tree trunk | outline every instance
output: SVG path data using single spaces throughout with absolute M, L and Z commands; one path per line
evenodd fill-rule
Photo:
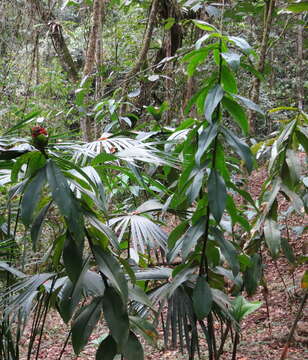
M 87 49 L 85 63 L 83 71 L 83 78 L 92 74 L 95 66 L 95 62 L 97 58 L 97 54 L 99 43 L 98 39 L 101 35 L 102 12 L 103 6 L 103 0 L 94 0 L 93 4 L 92 23 Z M 83 141 L 91 141 L 93 132 L 93 119 L 88 117 L 83 117 L 80 121 L 80 126 L 82 131 Z
M 303 79 L 304 77 L 303 56 L 303 37 L 304 25 L 300 24 L 298 27 L 298 39 L 297 43 L 298 49 L 298 64 L 297 75 L 298 79 L 297 83 L 298 91 L 298 107 L 300 110 L 304 110 L 304 83 Z M 299 16 L 300 20 L 304 19 L 303 18 L 302 15 Z
M 275 0 L 266 0 L 265 4 L 264 17 L 264 28 L 262 36 L 262 40 L 261 45 L 259 59 L 257 66 L 257 70 L 261 73 L 265 72 L 264 71 L 267 52 L 269 35 L 271 27 L 273 17 L 273 13 L 275 8 Z M 257 103 L 259 102 L 260 88 L 261 80 L 256 77 L 253 82 L 251 96 L 253 102 Z M 255 134 L 255 130 L 256 113 L 252 111 L 249 111 L 249 117 L 250 131 L 252 135 Z
M 125 78 L 125 82 L 122 93 L 123 94 L 127 91 L 129 84 L 128 85 L 128 80 L 139 72 L 144 63 L 145 63 L 151 40 L 155 22 L 158 7 L 159 1 L 160 0 L 153 0 L 152 2 L 146 30 L 142 47 L 139 54 L 138 59 L 135 65 L 127 74 Z
M 78 81 L 78 73 L 74 62 L 67 47 L 65 40 L 62 33 L 62 28 L 61 24 L 57 23 L 53 14 L 50 10 L 44 8 L 40 0 L 30 0 L 30 4 L 32 5 L 33 9 L 39 16 L 41 21 L 42 21 L 48 26 L 49 30 L 49 35 L 52 41 L 55 50 L 59 58 L 60 63 L 62 67 L 67 73 L 70 80 L 74 82 Z

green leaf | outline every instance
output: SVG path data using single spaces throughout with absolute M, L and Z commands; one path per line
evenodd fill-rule
M 208 316 L 211 310 L 213 301 L 213 298 L 211 290 L 204 276 L 199 276 L 197 280 L 196 285 L 193 291 L 193 297 L 192 295 L 194 310 L 198 320 L 201 320 Z
M 247 169 L 249 173 L 252 171 L 253 167 L 253 157 L 250 148 L 240 139 L 230 130 L 226 129 L 228 128 L 223 127 L 222 130 L 223 133 L 227 142 L 242 159 L 245 163 Z
M 300 130 L 302 129 L 299 126 L 296 130 L 296 136 L 299 142 L 303 147 L 306 153 L 308 153 L 308 137 L 307 137 L 305 132 Z
M 37 174 L 33 178 L 29 180 L 25 188 L 23 197 L 21 203 L 21 219 L 26 226 L 30 225 L 33 219 L 33 214 L 41 195 L 42 189 L 46 181 L 46 170 L 47 169 L 43 168 L 37 172 Z
M 278 256 L 279 252 L 280 252 L 281 244 L 280 232 L 278 222 L 271 218 L 267 218 L 265 221 L 264 226 L 264 233 L 265 241 L 271 253 L 274 258 Z
M 225 97 L 224 97 L 222 101 L 223 106 L 231 115 L 238 124 L 242 130 L 245 135 L 249 134 L 248 133 L 249 126 L 245 111 L 243 109 L 238 103 L 229 98 Z
M 308 11 L 308 2 L 306 1 L 302 1 L 300 2 L 296 2 L 298 3 L 291 4 L 288 6 L 287 6 L 286 10 L 296 13 L 300 13 L 303 12 Z
M 123 302 L 126 304 L 128 296 L 128 291 L 127 282 L 120 266 L 120 265 L 109 251 L 102 250 L 99 246 L 95 245 L 93 249 L 96 261 L 100 271 L 108 278 L 113 285 L 119 292 L 123 298 Z
M 103 310 L 105 319 L 111 332 L 112 336 L 119 346 L 119 350 L 123 349 L 128 339 L 129 333 L 129 320 L 126 307 L 117 291 L 112 287 L 108 287 L 105 291 L 103 299 Z
M 22 155 L 23 155 L 29 151 L 27 150 L 0 150 L 0 160 L 11 160 L 16 158 Z
M 292 246 L 289 243 L 287 238 L 281 238 L 281 247 L 284 254 L 287 259 L 291 264 L 295 264 L 296 260 L 296 258 L 294 254 Z
M 233 52 L 228 51 L 228 52 L 221 53 L 221 55 L 225 61 L 226 61 L 233 71 L 236 71 L 239 67 L 240 63 L 241 55 L 238 54 Z
M 199 136 L 198 141 L 198 149 L 195 156 L 196 161 L 197 165 L 200 165 L 201 158 L 208 148 L 218 133 L 218 123 L 214 123 L 209 125 L 209 126 L 202 130 L 202 132 Z
M 233 42 L 240 48 L 244 51 L 244 53 L 248 54 L 252 52 L 252 48 L 251 47 L 247 42 L 246 40 L 240 37 L 230 36 L 229 35 L 229 40 Z
M 83 243 L 84 237 L 84 222 L 81 209 L 70 188 L 66 179 L 59 168 L 55 165 L 53 161 L 49 159 L 47 162 L 46 171 L 47 169 L 47 177 L 48 181 L 52 194 L 54 200 L 58 206 L 63 216 L 67 219 L 67 223 L 70 231 L 74 239 L 78 243 Z
M 212 115 L 215 110 L 217 106 L 223 98 L 224 92 L 223 88 L 218 84 L 215 85 L 215 86 L 210 89 L 206 97 L 204 105 L 204 114 L 206 119 L 210 124 L 212 121 Z
M 260 255 L 255 253 L 251 256 L 251 260 L 250 264 L 246 269 L 244 273 L 244 284 L 248 295 L 250 296 L 254 294 L 257 289 L 258 286 L 262 275 L 262 264 Z
M 288 197 L 291 203 L 291 204 L 294 208 L 300 215 L 304 214 L 305 211 L 304 204 L 300 196 L 295 192 L 291 190 L 286 186 L 282 184 L 280 190 L 281 191 Z
M 83 283 L 86 272 L 88 268 L 88 262 L 84 262 L 81 272 L 78 279 L 74 284 L 68 277 L 65 283 L 59 294 L 60 301 L 59 302 L 59 311 L 61 316 L 65 323 L 66 323 L 70 320 L 72 316 L 74 311 L 78 305 L 81 298 L 82 293 L 84 285 Z
M 232 243 L 226 239 L 224 237 L 222 232 L 216 228 L 212 228 L 211 230 L 214 235 L 217 242 L 224 257 L 231 267 L 234 278 L 238 275 L 240 268 L 238 260 L 238 255 L 236 250 Z
M 90 304 L 83 307 L 78 315 L 74 320 L 72 324 L 72 343 L 75 354 L 78 355 L 87 343 L 90 336 L 100 317 L 102 305 L 102 297 L 96 297 Z
M 227 65 L 222 65 L 221 72 L 221 81 L 223 89 L 228 92 L 234 94 L 236 94 L 238 90 L 237 88 L 237 84 L 234 76 L 232 72 Z
M 141 317 L 134 316 L 130 316 L 129 319 L 130 319 L 130 323 L 134 330 L 135 330 L 141 334 L 150 344 L 154 346 L 156 343 L 158 338 L 158 334 L 156 329 L 154 325 L 145 319 Z
M 252 313 L 258 309 L 262 306 L 262 302 L 251 302 L 247 301 L 244 297 L 240 296 L 238 296 L 231 302 L 232 304 L 232 314 L 235 320 L 240 323 L 243 319 L 245 317 Z
M 196 26 L 202 30 L 209 31 L 218 31 L 217 28 L 216 28 L 212 25 L 204 21 L 198 20 L 193 20 L 193 22 Z
M 197 223 L 190 227 L 187 231 L 183 237 L 182 242 L 182 255 L 184 259 L 185 259 L 196 244 L 197 242 L 203 234 L 205 229 L 205 217 L 201 217 L 197 222 Z
M 235 99 L 236 98 L 242 102 L 242 104 L 248 108 L 257 112 L 264 116 L 265 115 L 264 111 L 260 108 L 260 106 L 254 103 L 254 102 L 247 98 L 239 95 L 234 95 Z
M 35 250 L 36 252 L 36 247 L 40 236 L 41 234 L 43 222 L 52 203 L 52 201 L 51 201 L 41 209 L 37 216 L 34 220 L 32 224 L 31 231 L 31 238 L 34 252 Z
M 187 229 L 189 227 L 189 223 L 188 220 L 186 220 L 182 222 L 177 226 L 173 229 L 169 235 L 168 240 L 168 245 L 169 249 L 172 249 L 177 241 L 183 234 Z
M 118 353 L 117 350 L 117 345 L 112 336 L 110 335 L 108 335 L 106 339 L 103 340 L 100 344 L 98 349 L 96 353 L 96 360 L 113 360 Z
M 75 283 L 78 279 L 82 270 L 83 258 L 83 244 L 79 245 L 80 244 L 77 245 L 73 238 L 71 236 L 69 232 L 70 231 L 67 231 L 63 251 L 63 260 L 66 271 L 68 275 L 68 276 L 73 283 Z
M 226 206 L 227 192 L 225 183 L 223 179 L 219 174 L 216 169 L 212 169 L 208 181 L 208 199 L 211 213 L 212 213 L 217 223 L 219 223 Z
M 14 132 L 15 131 L 23 127 L 27 124 L 33 121 L 42 111 L 43 110 L 38 110 L 40 111 L 34 111 L 26 115 L 23 120 L 22 120 L 12 127 L 6 132 L 5 131 L 4 135 L 7 135 Z
M 144 359 L 144 355 L 143 348 L 137 337 L 134 333 L 130 331 L 127 343 L 125 345 L 122 352 L 126 360 L 142 360 Z

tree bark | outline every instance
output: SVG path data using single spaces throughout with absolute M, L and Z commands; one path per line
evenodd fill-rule
M 298 79 L 297 83 L 298 89 L 298 107 L 300 110 L 304 110 L 304 83 L 303 79 L 304 77 L 303 56 L 303 37 L 304 25 L 300 24 L 298 27 L 298 37 L 297 41 L 298 51 L 298 64 L 297 75 Z M 300 15 L 299 17 L 301 21 L 303 19 L 302 15 Z
M 265 4 L 264 17 L 264 28 L 262 36 L 262 40 L 260 50 L 259 59 L 256 69 L 261 73 L 265 72 L 264 71 L 267 52 L 269 35 L 271 27 L 275 5 L 276 0 L 266 0 Z M 259 101 L 260 90 L 261 80 L 256 77 L 253 82 L 251 96 L 253 102 L 258 103 Z M 254 134 L 256 129 L 255 130 L 256 113 L 252 111 L 249 111 L 249 118 L 250 130 L 251 134 Z
M 101 31 L 103 3 L 104 0 L 94 0 L 93 5 L 92 22 L 88 44 L 87 49 L 85 63 L 83 71 L 83 78 L 92 74 L 95 66 L 95 62 L 98 57 L 99 45 L 99 40 L 98 40 L 101 35 Z M 86 116 L 80 119 L 80 126 L 82 131 L 83 141 L 91 141 L 92 137 L 93 130 L 93 122 L 91 118 Z
M 137 62 L 136 63 L 132 69 L 128 72 L 125 78 L 125 84 L 122 93 L 123 94 L 125 93 L 128 87 L 128 80 L 139 72 L 141 68 L 146 60 L 147 55 L 149 48 L 151 40 L 155 22 L 158 7 L 159 1 L 160 0 L 153 0 L 151 6 L 150 12 L 147 24 L 147 27 L 144 38 L 143 45 L 140 51 Z
M 33 9 L 38 15 L 43 22 L 48 26 L 49 30 L 49 35 L 52 41 L 55 50 L 59 58 L 60 63 L 62 67 L 67 73 L 70 80 L 74 82 L 78 81 L 78 73 L 74 62 L 71 56 L 62 33 L 62 26 L 55 21 L 55 17 L 51 11 L 43 7 L 43 6 L 40 0 L 30 0 L 30 4 L 32 5 Z

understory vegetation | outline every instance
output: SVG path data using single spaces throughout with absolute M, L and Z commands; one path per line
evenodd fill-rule
M 285 310 L 297 300 L 289 333 L 284 342 L 280 360 L 286 359 L 308 298 L 307 243 L 308 177 L 307 171 L 308 119 L 305 107 L 305 66 L 307 14 L 307 1 L 257 0 L 253 1 L 97 0 L 14 0 L 0 3 L 0 67 L 0 113 L 1 121 L 0 144 L 0 360 L 39 359 L 49 315 L 56 313 L 70 327 L 57 358 L 62 359 L 69 343 L 77 357 L 87 345 L 94 346 L 96 360 L 122 359 L 137 360 L 147 358 L 144 349 L 149 347 L 177 350 L 187 359 L 238 359 L 242 322 L 265 305 L 270 324 L 269 285 L 265 264 L 270 258 L 280 275 L 277 263 L 283 258 L 293 279 L 292 286 L 285 286 L 286 299 Z M 249 182 L 260 170 L 266 174 L 256 192 L 252 192 Z M 103 326 L 105 330 L 93 343 L 91 334 Z M 264 296 L 259 302 L 252 298 L 259 290 Z M 26 330 L 29 335 L 25 346 L 22 336 Z

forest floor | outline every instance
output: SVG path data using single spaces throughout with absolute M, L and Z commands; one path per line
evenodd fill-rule
M 281 356 L 287 338 L 304 294 L 300 287 L 300 281 L 304 271 L 304 266 L 297 267 L 295 271 L 285 258 L 280 258 L 275 262 L 268 254 L 264 254 L 265 267 L 264 272 L 268 290 L 266 294 L 261 286 L 257 293 L 248 300 L 253 301 L 262 301 L 262 306 L 242 322 L 240 343 L 238 347 L 237 360 L 279 360 Z M 52 310 L 47 317 L 47 324 L 43 337 L 38 359 L 57 360 L 67 337 L 69 333 L 69 327 L 64 323 L 56 312 Z M 291 360 L 308 360 L 308 305 L 307 303 L 297 327 L 297 331 L 289 349 L 286 359 Z M 107 328 L 100 324 L 91 336 L 89 343 L 77 358 L 74 354 L 69 340 L 61 360 L 94 360 L 99 341 L 107 332 Z M 156 349 L 145 344 L 145 360 L 180 360 L 188 359 L 187 354 L 181 354 L 179 350 L 163 349 L 162 335 Z M 266 175 L 265 169 L 253 173 L 248 182 L 248 190 L 257 196 Z M 290 240 L 296 255 L 302 255 L 302 248 L 304 240 L 308 234 L 303 234 L 298 238 L 294 232 L 289 231 Z M 306 219 L 292 214 L 286 220 L 289 228 L 304 226 Z M 224 353 L 220 359 L 224 360 L 230 360 L 232 352 L 232 343 L 230 339 L 226 344 Z M 205 342 L 201 341 L 201 360 L 208 359 Z M 25 349 L 29 338 L 30 325 L 26 329 L 23 338 Z M 279 206 L 283 209 L 288 205 L 282 198 Z M 28 356 L 24 355 L 21 360 L 26 360 Z M 161 336 L 162 329 L 158 329 Z

